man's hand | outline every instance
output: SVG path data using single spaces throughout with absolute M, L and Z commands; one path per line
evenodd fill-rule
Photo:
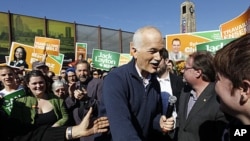
M 74 95 L 75 99 L 81 100 L 84 96 L 84 95 L 83 91 L 82 91 L 78 89 L 74 91 Z
M 175 124 L 174 119 L 173 117 L 168 118 L 167 119 L 165 115 L 162 115 L 160 119 L 160 126 L 163 132 L 166 133 L 172 130 L 173 130 L 174 126 L 174 122 Z
M 91 107 L 86 115 L 83 119 L 81 123 L 79 125 L 73 126 L 72 131 L 72 135 L 73 139 L 83 137 L 88 136 L 99 133 L 103 133 L 108 131 L 109 123 L 108 118 L 106 117 L 100 117 L 94 121 L 92 122 L 90 119 L 93 110 L 92 107 Z M 66 138 L 68 137 L 66 133 Z

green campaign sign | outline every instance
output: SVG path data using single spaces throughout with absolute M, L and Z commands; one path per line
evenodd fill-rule
M 13 101 L 16 99 L 25 95 L 25 93 L 24 89 L 19 89 L 21 90 L 17 90 L 3 97 L 4 102 L 3 103 L 2 107 L 8 115 L 10 115 L 13 105 Z
M 216 53 L 216 51 L 224 47 L 224 46 L 235 39 L 232 38 L 230 39 L 225 39 L 213 41 L 199 44 L 196 45 L 196 50 L 199 51 L 208 51 L 214 54 Z
M 115 66 L 117 67 L 119 65 L 120 53 L 109 51 L 105 50 L 93 49 L 92 58 L 93 67 L 99 69 L 103 70 L 107 70 L 107 71 L 111 68 Z
M 192 32 L 189 34 L 193 35 L 203 38 L 204 38 L 208 39 L 212 41 L 217 40 L 221 40 L 222 39 L 220 33 L 220 31 L 218 30 L 211 30 L 209 31 L 196 32 Z

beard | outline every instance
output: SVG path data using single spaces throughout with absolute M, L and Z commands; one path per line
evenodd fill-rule
M 83 83 L 87 81 L 89 77 L 87 76 L 79 76 L 78 79 L 81 83 Z
M 164 67 L 160 67 L 157 71 L 157 74 L 160 76 L 164 74 L 166 72 L 167 68 L 167 66 L 162 66 Z

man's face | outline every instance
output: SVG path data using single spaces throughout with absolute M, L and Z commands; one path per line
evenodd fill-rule
M 89 75 L 90 70 L 88 70 L 88 65 L 85 63 L 81 63 L 77 65 L 76 68 L 76 75 L 79 81 L 81 82 L 85 82 L 88 78 L 90 74 Z
M 66 76 L 66 70 L 64 69 L 62 69 L 60 73 L 60 76 L 63 78 L 67 77 Z
M 241 95 L 239 94 L 243 91 L 240 89 L 233 89 L 233 85 L 231 81 L 227 78 L 223 76 L 218 73 L 217 74 L 217 81 L 215 86 L 215 90 L 220 99 L 220 107 L 222 110 L 223 111 L 233 116 L 238 115 L 238 113 L 241 113 L 242 106 L 240 103 Z
M 172 44 L 172 46 L 173 52 L 178 53 L 180 49 L 180 41 L 174 40 Z
M 168 70 L 173 70 L 173 66 L 171 62 L 168 62 L 167 65 Z
M 4 85 L 4 86 L 8 86 L 12 85 L 15 81 L 13 80 L 15 80 L 15 76 L 13 72 L 11 70 L 7 69 L 4 69 L 0 70 L 0 79 Z
M 160 62 L 159 67 L 158 65 L 157 73 L 162 74 L 166 72 L 167 68 L 166 62 L 168 62 L 168 59 L 162 59 Z
M 156 32 L 151 32 L 151 34 L 144 33 L 141 45 L 140 46 L 136 51 L 134 55 L 135 59 L 136 59 L 136 63 L 142 74 L 145 73 L 155 73 L 161 60 L 161 52 L 163 48 L 163 41 L 161 35 Z
M 183 71 L 184 72 L 183 75 L 184 79 L 190 84 L 192 84 L 196 79 L 196 71 L 193 67 L 193 58 L 188 58 L 186 61 Z
M 95 78 L 99 78 L 99 72 L 98 71 L 94 71 L 92 74 L 92 77 Z

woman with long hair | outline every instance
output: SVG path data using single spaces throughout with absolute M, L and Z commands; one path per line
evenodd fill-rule
M 28 64 L 26 62 L 26 50 L 23 48 L 25 47 L 19 46 L 16 48 L 15 47 L 14 54 L 14 61 L 13 59 L 10 63 L 11 66 L 24 68 L 28 68 Z

